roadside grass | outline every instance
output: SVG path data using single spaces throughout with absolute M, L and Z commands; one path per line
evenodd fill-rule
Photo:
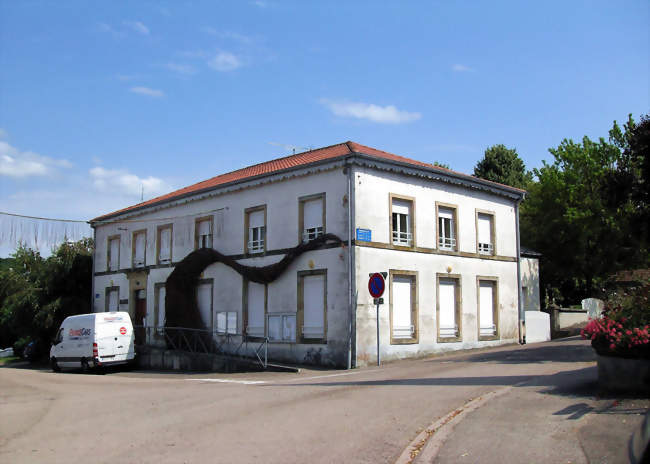
M 10 357 L 0 358 L 0 365 L 5 365 L 20 361 L 22 359 L 21 358 L 16 356 L 12 356 Z

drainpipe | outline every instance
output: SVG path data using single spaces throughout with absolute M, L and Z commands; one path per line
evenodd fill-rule
M 347 176 L 348 222 L 348 238 L 347 242 L 348 252 L 348 352 L 347 369 L 354 367 L 353 356 L 353 343 L 355 311 L 354 308 L 356 302 L 354 298 L 354 281 L 353 277 L 354 271 L 354 254 L 352 246 L 352 240 L 354 224 L 353 223 L 353 204 L 352 206 L 354 188 L 352 166 L 348 159 L 345 164 L 345 169 Z
M 516 221 L 516 248 L 517 270 L 517 284 L 519 327 L 519 344 L 526 344 L 525 318 L 524 309 L 522 303 L 521 282 L 520 239 L 519 210 L 519 206 L 523 198 L 523 197 L 517 201 L 515 205 Z
M 93 246 L 91 260 L 91 304 L 90 308 L 92 313 L 96 312 L 95 311 L 94 305 L 95 293 L 95 265 L 96 243 L 96 230 L 95 226 L 91 224 L 93 231 Z

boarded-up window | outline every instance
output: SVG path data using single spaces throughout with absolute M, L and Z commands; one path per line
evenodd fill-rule
M 249 253 L 259 253 L 265 250 L 265 209 L 256 209 L 258 210 L 248 212 L 248 237 L 247 247 Z
M 204 219 L 197 220 L 195 226 L 195 239 L 196 249 L 203 248 L 212 248 L 212 218 L 202 218 Z
M 213 286 L 212 282 L 204 282 L 198 284 L 196 288 L 196 299 L 199 312 L 205 328 L 212 330 L 213 326 L 212 315 L 212 294 Z
M 459 332 L 457 298 L 457 289 L 458 283 L 457 279 L 440 278 L 438 288 L 439 324 L 439 338 L 455 338 L 459 336 Z
M 412 201 L 393 198 L 391 206 L 392 216 L 392 243 L 396 245 L 407 246 L 411 246 L 412 242 L 411 220 L 412 214 Z
M 456 250 L 456 213 L 455 209 L 444 207 L 438 207 L 438 230 L 439 248 L 443 250 Z
M 303 226 L 302 233 L 302 240 L 305 242 L 315 239 L 324 233 L 323 215 L 324 209 L 324 196 L 307 200 L 301 200 L 300 204 L 302 209 Z
M 264 337 L 265 333 L 265 285 L 248 281 L 247 284 L 247 324 L 246 331 L 247 335 L 254 337 Z
M 493 227 L 493 216 L 488 214 L 478 213 L 477 216 L 477 226 L 478 252 L 481 254 L 492 255 L 494 250 L 492 233 Z
M 133 254 L 134 252 L 133 261 L 133 267 L 144 267 L 145 265 L 146 236 L 146 231 L 140 231 L 135 233 L 134 234 L 133 239 L 134 243 L 133 248 L 134 246 Z
M 107 289 L 106 296 L 106 311 L 114 312 L 119 310 L 119 288 L 111 288 Z
M 296 326 L 296 314 L 268 314 L 268 336 L 270 341 L 276 341 L 295 342 Z
M 497 329 L 495 319 L 495 285 L 493 281 L 482 281 L 479 281 L 479 335 L 482 337 L 492 337 L 496 335 Z
M 119 269 L 119 265 L 120 237 L 113 237 L 108 239 L 107 260 L 107 271 L 116 271 Z
M 316 339 L 321 340 L 325 338 L 326 334 L 326 296 L 327 282 L 326 271 L 305 271 L 299 273 L 298 306 L 302 325 L 301 330 L 303 339 Z
M 158 230 L 158 264 L 166 264 L 171 263 L 172 256 L 171 252 L 172 246 L 172 225 L 165 226 L 161 226 Z
M 394 275 L 392 279 L 392 339 L 409 339 L 413 338 L 415 330 L 415 323 L 413 319 L 414 312 L 413 307 L 414 303 L 412 290 L 413 280 L 410 276 Z

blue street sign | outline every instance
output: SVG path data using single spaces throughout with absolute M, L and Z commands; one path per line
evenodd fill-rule
M 357 228 L 356 231 L 356 240 L 361 241 L 371 242 L 371 231 L 372 230 L 368 229 Z

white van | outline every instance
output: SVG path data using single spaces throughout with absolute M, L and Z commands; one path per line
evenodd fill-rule
M 85 371 L 91 367 L 98 367 L 128 363 L 134 360 L 135 356 L 133 327 L 129 314 L 125 312 L 107 312 L 69 316 L 64 320 L 57 334 L 50 351 L 50 363 L 53 370 L 58 371 L 62 368 L 80 368 Z

